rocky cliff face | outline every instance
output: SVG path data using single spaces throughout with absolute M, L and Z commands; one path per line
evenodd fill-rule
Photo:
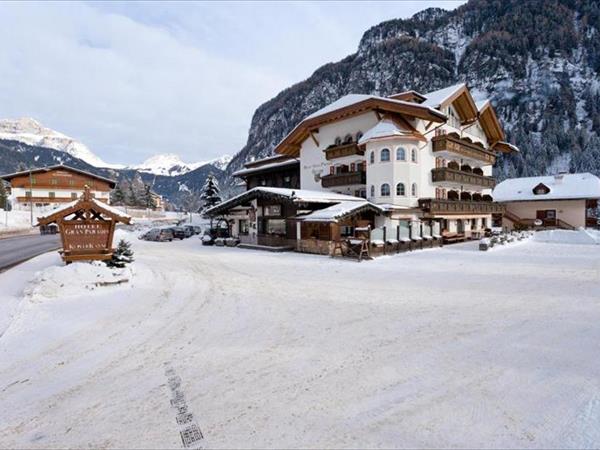
M 521 154 L 501 159 L 495 170 L 499 178 L 542 174 L 563 170 L 600 172 L 600 4 L 594 0 L 472 0 L 456 10 L 427 9 L 406 20 L 393 20 L 379 24 L 365 33 L 355 53 L 338 62 L 322 66 L 308 79 L 285 90 L 258 108 L 253 117 L 247 143 L 227 168 L 228 182 L 232 172 L 239 169 L 248 158 L 268 156 L 276 144 L 305 116 L 348 93 L 366 93 L 386 96 L 407 89 L 414 89 L 423 93 L 465 80 L 478 96 L 491 98 L 510 139 L 522 149 Z

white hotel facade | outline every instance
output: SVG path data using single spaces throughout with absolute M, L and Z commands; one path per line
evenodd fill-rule
M 509 152 L 518 150 L 504 141 L 505 135 L 489 101 L 475 102 L 465 84 L 461 84 L 423 95 L 411 91 L 385 98 L 365 95 L 348 95 L 309 116 L 274 150 L 300 159 L 301 190 L 330 190 L 338 193 L 363 197 L 386 210 L 386 214 L 377 216 L 375 226 L 394 226 L 400 218 L 416 221 L 426 218 L 441 219 L 446 232 L 468 233 L 491 226 L 491 214 L 500 211 L 499 207 L 491 202 L 491 192 L 495 184 L 491 171 L 498 152 Z M 294 134 L 305 133 L 294 146 Z M 416 109 L 403 109 L 407 103 L 412 103 Z M 324 122 L 312 127 L 311 122 L 317 124 L 320 118 Z

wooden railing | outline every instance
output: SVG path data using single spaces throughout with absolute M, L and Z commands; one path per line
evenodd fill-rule
M 355 155 L 364 155 L 364 150 L 359 147 L 357 143 L 352 143 L 348 144 L 344 144 L 332 147 L 325 149 L 326 160 L 330 160 L 343 157 Z
M 503 213 L 505 209 L 504 205 L 498 203 L 482 201 L 467 201 L 440 199 L 427 198 L 423 199 L 419 199 L 419 207 L 429 214 L 461 214 L 465 213 L 482 214 L 488 214 Z
M 436 168 L 432 169 L 432 182 L 449 182 L 458 183 L 464 185 L 469 185 L 480 186 L 486 188 L 495 188 L 496 182 L 493 177 L 478 175 L 473 173 L 447 168 L 449 167 L 443 167 L 441 168 Z
M 432 137 L 432 144 L 433 152 L 448 152 L 460 155 L 461 156 L 485 162 L 485 163 L 493 165 L 496 159 L 495 153 L 472 143 L 460 139 L 454 136 L 446 135 Z
M 358 185 L 366 183 L 366 172 L 362 171 L 357 172 L 351 172 L 338 174 L 334 174 L 326 175 L 321 178 L 322 187 L 326 188 L 330 187 L 350 185 Z

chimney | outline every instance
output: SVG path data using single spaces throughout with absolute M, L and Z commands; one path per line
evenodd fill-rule
M 554 175 L 554 179 L 557 184 L 562 182 L 563 178 L 566 173 L 565 171 L 560 171 L 559 173 Z

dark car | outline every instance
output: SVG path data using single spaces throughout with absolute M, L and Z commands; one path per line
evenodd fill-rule
M 172 231 L 174 238 L 182 240 L 188 237 L 184 228 L 185 227 L 171 227 L 170 230 Z
M 186 237 L 190 237 L 194 235 L 195 233 L 195 227 L 191 225 L 186 225 L 183 227 L 186 233 Z
M 153 228 L 139 237 L 140 239 L 150 241 L 156 241 L 160 242 L 165 241 L 172 241 L 174 237 L 171 229 L 166 228 L 160 229 L 162 228 Z

